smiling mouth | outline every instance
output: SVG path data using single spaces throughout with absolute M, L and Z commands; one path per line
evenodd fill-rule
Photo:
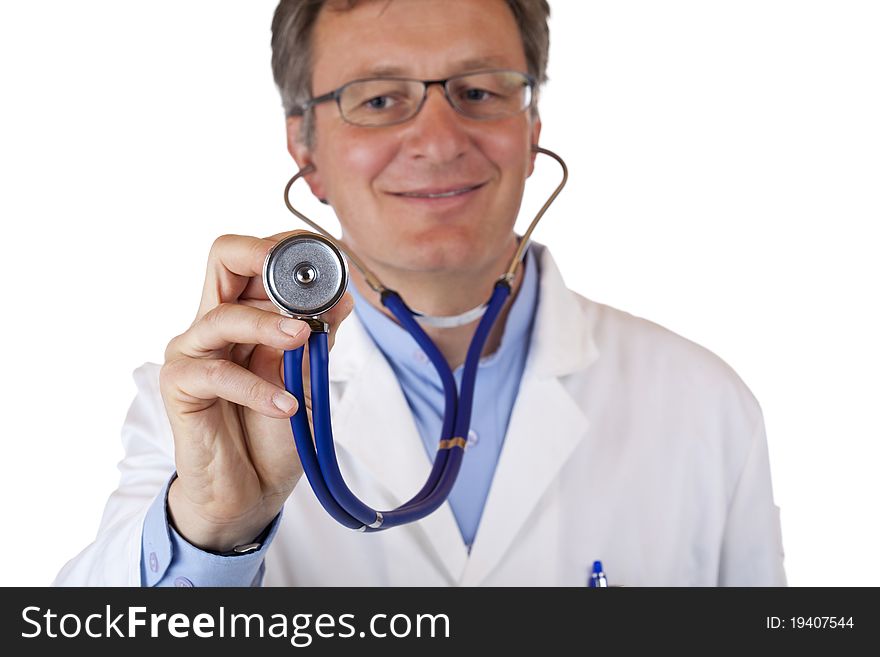
M 402 192 L 395 193 L 394 195 L 409 198 L 440 199 L 445 198 L 449 198 L 462 195 L 480 188 L 486 183 L 479 183 L 479 184 L 443 191 L 424 191 Z

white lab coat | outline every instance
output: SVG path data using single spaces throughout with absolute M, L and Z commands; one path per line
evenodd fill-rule
M 655 324 L 582 297 L 567 289 L 548 250 L 533 244 L 541 271 L 538 307 L 527 364 L 473 549 L 468 554 L 448 503 L 418 523 L 366 535 L 342 528 L 322 510 L 304 476 L 286 503 L 280 529 L 267 552 L 264 585 L 342 585 L 369 586 L 519 585 L 584 586 L 593 560 L 602 560 L 611 585 L 785 585 L 779 513 L 773 502 L 766 441 L 760 407 L 743 382 L 723 361 L 703 348 Z M 384 358 L 353 314 L 340 328 L 330 361 L 334 431 L 341 467 L 351 488 L 374 508 L 391 509 L 409 499 L 423 484 L 430 465 L 403 393 Z M 148 364 L 134 372 L 139 391 L 124 425 L 120 486 L 109 498 L 96 540 L 60 572 L 56 585 L 140 585 L 141 527 L 147 507 L 174 470 L 173 439 L 158 389 L 158 365 Z

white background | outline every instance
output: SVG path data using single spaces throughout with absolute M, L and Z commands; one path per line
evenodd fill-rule
M 716 352 L 736 369 L 762 403 L 767 425 L 776 499 L 781 507 L 787 571 L 791 585 L 880 585 L 878 408 L 880 403 L 877 226 L 880 210 L 880 4 L 847 0 L 612 1 L 553 0 L 551 80 L 542 98 L 543 144 L 563 154 L 571 169 L 571 182 L 535 236 L 552 247 L 570 286 L 593 299 L 660 323 Z M 294 226 L 281 201 L 281 189 L 294 168 L 285 150 L 283 116 L 269 69 L 269 26 L 275 1 L 187 0 L 144 2 L 56 1 L 0 3 L 0 216 L 2 220 L 2 472 L 2 540 L 7 552 L 0 585 L 43 585 L 94 536 L 105 499 L 116 484 L 120 426 L 135 389 L 129 373 L 144 360 L 161 361 L 165 343 L 188 326 L 195 311 L 210 243 L 219 233 L 271 234 Z M 548 159 L 530 183 L 525 213 L 533 211 L 555 182 L 556 166 Z

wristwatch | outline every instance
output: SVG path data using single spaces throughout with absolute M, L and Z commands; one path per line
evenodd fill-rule
M 210 552 L 220 556 L 237 556 L 249 553 L 260 549 L 263 543 L 259 542 L 250 543 L 239 545 L 232 548 L 232 550 L 224 552 Z
M 207 550 L 206 551 L 212 554 L 229 557 L 245 555 L 259 550 L 262 546 L 277 519 L 277 515 L 267 526 L 252 542 L 234 546 L 231 550 L 223 552 L 218 552 Z

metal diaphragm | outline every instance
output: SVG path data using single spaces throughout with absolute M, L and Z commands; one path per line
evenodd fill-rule
M 346 262 L 339 248 L 328 239 L 316 233 L 299 233 L 277 243 L 268 254 L 263 269 L 263 282 L 268 296 L 277 307 L 286 313 L 298 317 L 315 317 L 329 310 L 342 298 L 348 283 L 348 270 Z

